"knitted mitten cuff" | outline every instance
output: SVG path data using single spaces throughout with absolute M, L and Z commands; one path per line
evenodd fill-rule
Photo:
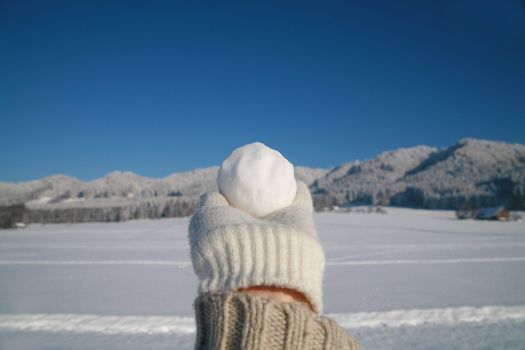
M 230 205 L 219 192 L 208 192 L 201 196 L 198 208 L 191 219 L 189 227 L 190 250 L 194 269 L 200 281 L 199 293 L 233 291 L 243 288 L 262 285 L 289 288 L 303 293 L 317 313 L 322 313 L 322 278 L 325 262 L 324 252 L 319 242 L 313 218 L 313 207 L 310 193 L 306 184 L 298 180 L 296 196 L 291 206 L 276 211 L 262 218 L 256 218 Z
M 263 349 L 270 350 L 356 350 L 360 349 L 358 342 L 346 333 L 334 320 L 317 315 L 301 304 L 291 303 L 284 303 L 263 297 L 239 293 L 218 294 L 206 293 L 197 298 L 194 305 L 197 325 L 197 336 L 195 349 L 202 350 L 242 349 L 247 350 Z

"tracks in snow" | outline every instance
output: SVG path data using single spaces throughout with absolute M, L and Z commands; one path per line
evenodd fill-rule
M 339 261 L 327 261 L 326 266 L 355 266 L 378 265 L 399 265 L 422 264 L 450 264 L 473 263 L 490 263 L 513 262 L 525 262 L 525 257 L 497 257 L 493 258 L 462 258 L 440 259 L 410 259 L 388 260 L 361 260 Z
M 396 328 L 408 326 L 433 325 L 441 325 L 452 326 L 467 323 L 496 323 L 504 321 L 525 321 L 525 306 L 513 306 L 509 307 L 495 306 L 487 306 L 478 308 L 472 307 L 440 308 L 428 309 L 398 310 L 379 312 L 370 312 L 339 314 L 329 314 L 328 316 L 334 319 L 342 326 L 348 329 L 372 327 L 385 327 Z
M 194 319 L 190 317 L 137 316 L 108 316 L 92 315 L 70 314 L 0 314 L 0 331 L 44 332 L 61 333 L 87 333 L 110 334 L 149 334 L 153 335 L 158 334 L 180 334 L 195 333 L 195 328 Z
M 159 316 L 111 316 L 68 314 L 0 314 L 0 331 L 35 332 L 68 333 L 128 334 L 141 335 L 174 334 L 190 334 L 195 332 L 195 326 L 193 317 Z M 328 314 L 327 316 L 333 318 L 343 327 L 349 329 L 384 327 L 394 328 L 427 325 L 439 325 L 452 326 L 471 323 L 495 323 L 508 321 L 525 322 L 525 306 L 487 306 L 478 308 L 470 307 L 401 310 L 377 312 L 348 313 Z
M 422 264 L 452 264 L 475 263 L 498 263 L 521 262 L 525 262 L 525 257 L 521 256 L 515 257 L 472 258 L 429 259 L 410 259 L 388 260 L 363 260 L 329 261 L 325 262 L 327 266 L 356 266 L 379 265 L 399 265 Z M 190 267 L 192 262 L 188 261 L 154 260 L 0 260 L 0 266 L 5 265 L 26 265 L 39 266 L 54 265 L 58 266 L 63 265 L 142 265 L 165 266 L 173 266 L 181 268 Z

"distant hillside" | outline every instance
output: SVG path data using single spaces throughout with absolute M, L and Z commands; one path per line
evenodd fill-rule
M 0 183 L 0 207 L 12 206 L 14 212 L 19 213 L 21 209 L 15 205 L 23 203 L 29 210 L 29 215 L 23 215 L 30 222 L 79 222 L 102 221 L 119 221 L 133 219 L 184 216 L 190 215 L 194 210 L 201 193 L 217 189 L 216 180 L 219 167 L 215 166 L 181 173 L 176 173 L 160 179 L 152 179 L 129 172 L 113 172 L 99 179 L 87 182 L 64 175 L 56 175 L 37 180 L 17 183 Z M 309 184 L 317 178 L 324 175 L 328 170 L 303 167 L 295 167 L 295 177 Z
M 131 172 L 113 172 L 101 178 L 88 182 L 84 182 L 75 178 L 63 175 L 56 175 L 33 181 L 17 183 L 0 183 L 0 205 L 5 205 L 17 203 L 25 203 L 29 206 L 34 206 L 54 204 L 73 204 L 78 205 L 102 201 L 103 202 L 107 199 L 135 200 L 159 197 L 177 197 L 184 196 L 188 197 L 197 196 L 202 192 L 216 188 L 215 184 L 218 167 L 211 167 L 180 173 L 176 173 L 161 179 L 154 179 L 140 176 Z
M 497 205 L 504 205 L 511 209 L 525 209 L 525 145 L 472 139 L 463 139 L 450 147 L 439 149 L 421 146 L 382 153 L 376 159 L 365 161 L 357 161 L 341 165 L 313 182 L 311 188 L 317 208 L 328 207 L 335 205 L 343 206 L 355 204 L 373 204 L 435 209 L 456 209 L 464 205 L 483 207 Z
M 483 207 L 497 205 L 504 205 L 511 209 L 525 210 L 525 145 L 472 139 L 463 139 L 453 145 L 443 149 L 421 146 L 385 152 L 370 160 L 348 162 L 332 169 L 318 169 L 296 166 L 295 176 L 310 185 L 316 210 L 357 204 L 384 205 L 438 209 L 456 209 L 466 205 Z M 113 172 L 102 178 L 87 182 L 63 175 L 56 175 L 33 181 L 14 183 L 0 183 L 0 207 L 24 203 L 30 212 L 22 216 L 33 222 L 60 222 L 115 221 L 132 219 L 180 216 L 190 215 L 196 206 L 199 195 L 206 191 L 217 190 L 216 179 L 218 170 L 216 166 L 171 175 L 160 179 L 147 178 L 130 172 Z

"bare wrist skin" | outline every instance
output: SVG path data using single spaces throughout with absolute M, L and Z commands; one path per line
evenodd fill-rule
M 286 288 L 271 286 L 250 286 L 252 287 L 242 288 L 238 291 L 249 294 L 269 298 L 280 302 L 284 302 L 302 304 L 307 306 L 313 311 L 312 306 L 303 294 L 295 290 Z

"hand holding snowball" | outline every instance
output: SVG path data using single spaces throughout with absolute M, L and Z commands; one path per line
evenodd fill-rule
M 199 293 L 239 291 L 262 293 L 269 295 L 286 294 L 280 296 L 281 300 L 292 299 L 308 303 L 314 311 L 320 313 L 322 308 L 322 277 L 325 263 L 324 252 L 318 239 L 314 221 L 312 199 L 307 185 L 293 177 L 293 166 L 278 153 L 259 143 L 255 143 L 239 148 L 223 163 L 220 184 L 221 192 L 207 192 L 201 196 L 198 207 L 191 219 L 189 227 L 190 250 L 194 269 L 200 281 Z M 261 167 L 262 175 L 254 170 Z M 275 288 L 261 290 L 261 286 Z M 274 191 L 272 197 L 265 194 Z

